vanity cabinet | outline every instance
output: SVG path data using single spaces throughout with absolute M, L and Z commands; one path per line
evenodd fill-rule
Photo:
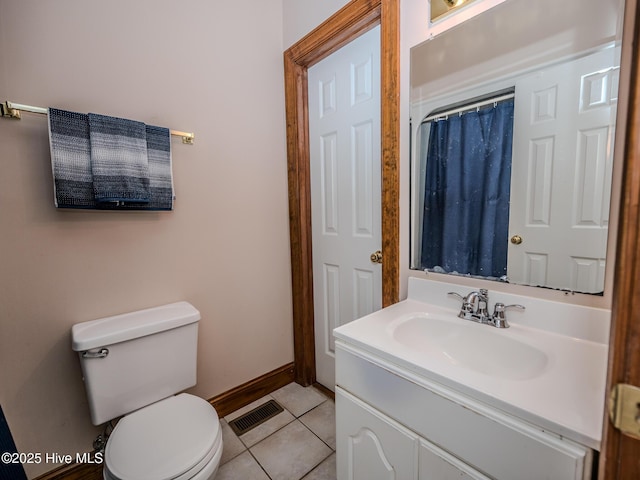
M 338 480 L 375 480 L 379 479 L 412 480 L 494 479 L 501 480 L 586 480 L 591 478 L 592 450 L 586 447 L 524 421 L 430 379 L 417 374 L 339 340 L 336 344 L 336 416 L 337 464 Z

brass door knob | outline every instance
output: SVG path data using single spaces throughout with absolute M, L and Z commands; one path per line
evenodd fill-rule
M 382 262 L 383 255 L 380 249 L 370 255 L 370 258 L 371 262 L 381 264 Z
M 519 235 L 513 235 L 510 240 L 512 244 L 517 245 L 521 244 L 523 242 L 523 238 Z

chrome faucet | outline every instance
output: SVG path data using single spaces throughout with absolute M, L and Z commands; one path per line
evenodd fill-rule
M 463 302 L 458 317 L 464 319 L 493 326 L 499 328 L 509 328 L 504 311 L 508 308 L 517 308 L 521 310 L 526 308 L 520 304 L 506 305 L 499 302 L 495 304 L 493 314 L 488 314 L 488 307 L 489 301 L 487 288 L 471 292 L 465 296 L 463 296 L 456 292 L 450 292 L 447 294 L 457 297 Z

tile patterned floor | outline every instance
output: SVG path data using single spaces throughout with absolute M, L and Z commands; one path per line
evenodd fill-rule
M 313 387 L 303 387 L 295 383 L 291 383 L 253 403 L 234 412 L 221 419 L 224 447 L 220 467 L 215 480 L 336 480 L 335 445 L 335 403 Z M 285 410 L 261 425 L 238 437 L 229 426 L 228 422 L 272 399 L 276 400 Z

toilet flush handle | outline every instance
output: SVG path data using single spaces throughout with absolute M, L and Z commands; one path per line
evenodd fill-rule
M 109 350 L 106 348 L 101 348 L 100 350 L 96 351 L 83 351 L 82 354 L 82 358 L 104 358 L 109 354 Z

